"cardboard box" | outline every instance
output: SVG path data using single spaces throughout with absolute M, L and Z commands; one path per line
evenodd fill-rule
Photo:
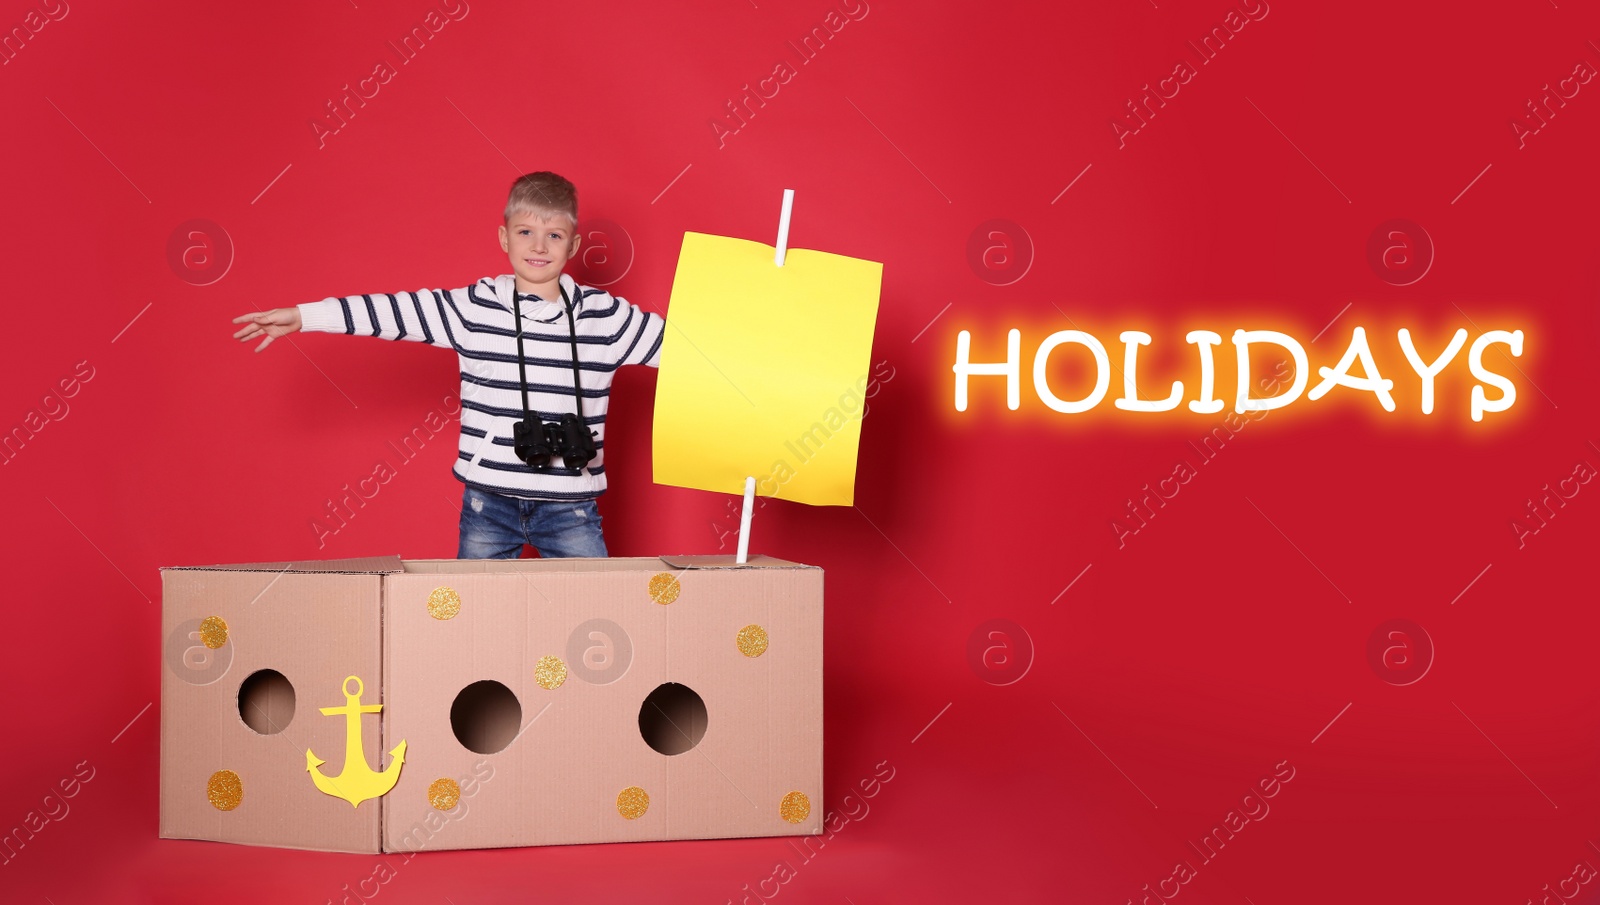
M 775 558 L 692 557 L 419 561 L 388 557 L 333 561 L 164 568 L 160 836 L 352 852 L 407 851 L 573 843 L 814 834 L 822 831 L 822 570 Z

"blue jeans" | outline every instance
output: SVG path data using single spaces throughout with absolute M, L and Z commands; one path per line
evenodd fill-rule
M 459 559 L 518 558 L 524 543 L 531 545 L 544 557 L 604 557 L 608 555 L 601 532 L 601 517 L 594 499 L 575 501 L 525 500 L 464 486 L 460 522 Z

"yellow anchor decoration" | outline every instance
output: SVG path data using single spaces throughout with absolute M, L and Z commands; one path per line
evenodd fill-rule
M 328 795 L 348 801 L 356 808 L 364 800 L 380 797 L 392 789 L 397 782 L 404 760 L 406 741 L 402 740 L 390 753 L 392 759 L 389 767 L 381 772 L 374 771 L 369 767 L 362 747 L 360 725 L 360 714 L 381 712 L 383 705 L 364 705 L 360 703 L 364 688 L 361 678 L 353 675 L 347 677 L 342 686 L 346 699 L 345 706 L 320 708 L 320 712 L 326 716 L 344 715 L 346 719 L 347 737 L 344 768 L 339 775 L 332 777 L 322 774 L 318 767 L 327 762 L 316 757 L 309 747 L 306 752 L 307 769 L 317 788 Z M 349 691 L 350 682 L 355 682 L 355 692 Z

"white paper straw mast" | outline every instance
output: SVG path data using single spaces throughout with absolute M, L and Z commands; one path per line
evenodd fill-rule
M 794 190 L 790 189 L 784 190 L 775 255 L 775 264 L 780 267 L 784 265 L 788 244 L 788 238 L 794 194 Z
M 756 482 L 753 476 L 746 478 L 736 563 L 742 564 L 747 563 L 749 535 L 753 511 Z
M 742 564 L 747 562 L 750 530 L 752 517 L 756 483 L 753 476 L 746 477 L 736 562 Z M 774 260 L 777 267 L 784 266 L 787 249 L 794 195 L 794 189 L 784 189 Z

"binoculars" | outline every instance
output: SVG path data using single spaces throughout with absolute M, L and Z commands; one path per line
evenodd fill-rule
M 536 470 L 549 469 L 552 459 L 559 457 L 567 469 L 580 469 L 597 456 L 594 435 L 574 413 L 564 413 L 558 422 L 542 422 L 526 416 L 514 424 L 514 450 L 517 457 Z

